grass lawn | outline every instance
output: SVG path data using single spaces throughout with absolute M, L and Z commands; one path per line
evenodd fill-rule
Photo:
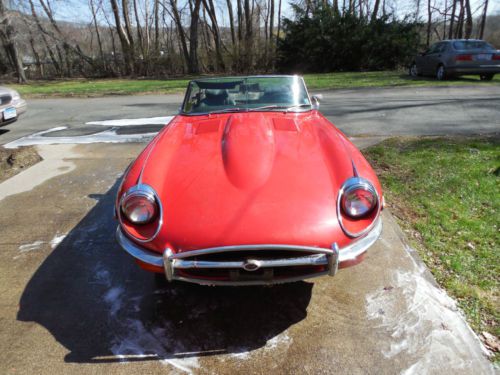
M 500 334 L 500 144 L 500 135 L 492 137 L 470 138 L 393 138 L 366 150 L 366 155 L 377 171 L 385 190 L 386 200 L 391 210 L 397 217 L 415 247 L 440 284 L 457 300 L 474 330 L 480 334 L 485 331 L 499 338 Z M 500 360 L 498 352 L 494 360 Z
M 19 91 L 23 96 L 30 97 L 101 96 L 108 95 L 184 93 L 189 78 L 179 79 L 151 80 L 147 79 L 103 79 L 89 80 L 85 79 L 71 80 L 35 81 L 22 85 L 9 85 Z M 478 76 L 468 76 L 446 81 L 438 81 L 432 78 L 411 78 L 405 72 L 397 71 L 384 71 L 380 72 L 345 72 L 318 74 L 306 74 L 304 78 L 309 89 L 314 90 L 341 89 L 372 87 L 417 86 L 479 85 L 500 85 L 500 74 L 495 77 L 493 81 L 489 82 L 480 81 Z

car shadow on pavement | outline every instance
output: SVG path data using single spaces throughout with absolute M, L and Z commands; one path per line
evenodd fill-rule
M 37 270 L 26 286 L 20 301 L 18 320 L 38 323 L 48 330 L 69 352 L 65 358 L 66 362 L 89 363 L 167 359 L 230 353 L 242 353 L 264 347 L 267 342 L 306 317 L 313 284 L 304 282 L 268 287 L 206 287 L 188 284 L 168 284 L 162 287 L 155 287 L 154 275 L 140 269 L 133 261 L 114 241 L 116 222 L 111 218 L 118 182 L 105 195 L 88 195 L 98 201 L 94 207 L 50 254 Z

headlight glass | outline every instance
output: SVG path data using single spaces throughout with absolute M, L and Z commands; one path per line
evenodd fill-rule
M 348 186 L 347 185 L 343 193 L 341 203 L 342 209 L 347 216 L 354 218 L 360 218 L 365 216 L 374 210 L 378 203 L 378 199 L 374 187 L 367 181 L 359 179 Z
M 135 224 L 146 224 L 152 221 L 157 216 L 158 208 L 154 195 L 153 195 L 146 191 L 137 190 L 129 193 L 122 199 L 121 209 L 126 218 L 131 222 Z

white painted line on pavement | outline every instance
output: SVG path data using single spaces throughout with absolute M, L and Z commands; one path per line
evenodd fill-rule
M 30 135 L 11 142 L 4 145 L 4 148 L 10 149 L 22 146 L 37 145 L 62 144 L 80 144 L 103 143 L 117 143 L 138 142 L 146 140 L 155 136 L 158 132 L 152 132 L 140 134 L 117 134 L 115 130 L 107 130 L 90 135 L 74 136 L 48 137 L 43 135 L 62 130 L 67 129 L 67 127 L 58 127 Z
M 118 119 L 112 120 L 96 121 L 86 122 L 86 125 L 90 125 L 113 126 L 125 126 L 148 125 L 165 125 L 169 123 L 174 116 L 166 116 L 164 117 L 141 118 L 129 119 Z

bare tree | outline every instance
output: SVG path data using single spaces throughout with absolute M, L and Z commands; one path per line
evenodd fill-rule
M 225 64 L 222 55 L 222 44 L 221 40 L 219 27 L 216 15 L 216 11 L 213 0 L 203 0 L 204 7 L 208 13 L 210 19 L 212 24 L 211 31 L 213 35 L 215 45 L 216 55 L 216 70 L 225 70 Z
M 465 10 L 466 14 L 465 27 L 464 34 L 465 32 L 465 38 L 468 39 L 471 37 L 472 33 L 473 25 L 473 21 L 471 9 L 470 0 L 465 0 Z
M 426 41 L 426 46 L 429 46 L 430 42 L 431 31 L 432 23 L 432 11 L 431 0 L 428 0 L 427 3 L 427 14 L 428 18 L 427 22 Z
M 11 63 L 17 74 L 19 83 L 23 83 L 27 81 L 22 62 L 17 45 L 15 38 L 16 31 L 10 20 L 10 14 L 8 14 L 7 10 L 4 3 L 4 0 L 0 0 L 0 38 Z
M 110 0 L 113 14 L 115 19 L 115 25 L 122 48 L 123 55 L 125 64 L 125 74 L 134 74 L 134 59 L 133 46 L 131 42 L 127 33 L 126 33 L 121 20 L 118 3 L 117 4 L 117 0 Z
M 377 19 L 377 17 L 379 9 L 380 4 L 380 0 L 375 0 L 375 1 L 373 9 L 371 16 L 371 18 L 372 22 Z
M 271 65 L 274 69 L 274 58 L 275 54 L 274 53 L 275 50 L 274 45 L 275 47 L 274 38 L 274 20 L 275 16 L 274 12 L 275 8 L 275 4 L 274 0 L 270 0 L 269 3 L 270 11 L 269 32 L 269 44 L 271 55 L 270 57 L 271 63 L 272 61 Z
M 245 29 L 245 62 L 247 69 L 252 70 L 253 62 L 253 9 L 250 8 L 250 0 L 244 0 L 244 7 Z
M 481 39 L 483 38 L 486 21 L 486 17 L 488 6 L 488 0 L 485 0 L 484 2 L 480 25 L 479 30 L 479 39 Z
M 230 25 L 231 37 L 232 44 L 234 49 L 236 45 L 236 36 L 235 31 L 234 18 L 232 5 L 232 1 L 230 0 L 226 0 L 228 13 Z
M 94 0 L 89 0 L 89 4 L 92 14 L 92 20 L 96 34 L 100 56 L 104 70 L 107 70 L 104 54 L 101 37 L 98 24 L 97 21 L 97 11 L 94 4 Z M 101 3 L 99 6 L 102 5 Z

